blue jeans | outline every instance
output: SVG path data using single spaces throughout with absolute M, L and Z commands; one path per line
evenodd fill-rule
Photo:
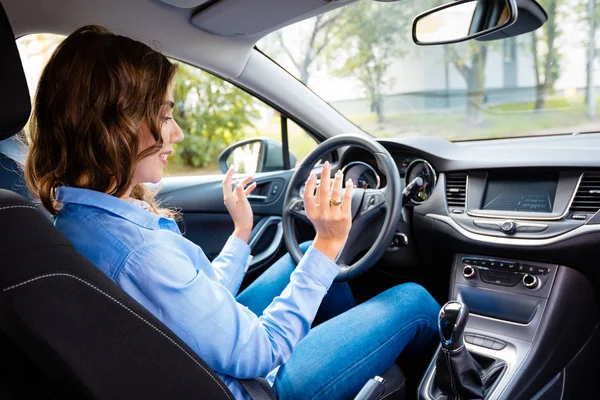
M 437 328 L 436 320 L 440 307 L 430 294 L 420 285 L 409 283 L 396 286 L 359 305 L 355 302 L 347 282 L 333 284 L 321 304 L 317 319 L 325 321 L 312 329 L 298 344 L 289 360 L 279 368 L 274 387 L 278 399 L 347 399 L 355 395 L 370 378 L 382 374 L 390 368 L 403 350 L 416 352 L 428 346 L 436 336 Z M 238 296 L 237 300 L 258 315 L 282 292 L 289 282 L 289 278 L 294 269 L 294 264 L 289 254 L 281 258 Z M 301 247 L 304 252 L 310 244 L 305 242 Z

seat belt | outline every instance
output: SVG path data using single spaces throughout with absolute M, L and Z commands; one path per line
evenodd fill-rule
M 10 137 L 4 140 L 0 141 L 0 153 L 13 160 L 22 166 L 25 164 L 26 159 L 28 151 L 27 146 L 19 139 L 18 134 Z
M 239 380 L 239 381 L 250 396 L 252 400 L 277 400 L 273 391 L 268 381 L 264 378 L 257 378 L 253 379 L 243 379 Z

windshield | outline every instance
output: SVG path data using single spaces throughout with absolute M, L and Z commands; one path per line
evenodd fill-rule
M 465 140 L 587 132 L 600 130 L 600 122 L 595 117 L 598 99 L 595 88 L 600 81 L 595 56 L 595 13 L 592 0 L 591 15 L 586 0 L 537 0 L 548 13 L 548 21 L 537 31 L 512 38 L 490 42 L 470 41 L 450 45 L 416 46 L 411 39 L 412 19 L 420 13 L 445 1 L 408 0 L 390 3 L 361 0 L 350 5 L 284 28 L 266 37 L 257 44 L 258 48 L 296 77 L 351 121 L 376 137 L 427 135 L 440 136 L 450 140 Z

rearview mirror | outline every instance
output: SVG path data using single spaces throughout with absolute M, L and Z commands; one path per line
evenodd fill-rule
M 435 8 L 420 14 L 414 19 L 412 32 L 414 42 L 419 45 L 429 45 L 455 43 L 483 36 L 504 29 L 515 23 L 517 19 L 517 8 L 515 0 L 459 0 Z
M 255 138 L 242 141 L 234 144 L 225 149 L 220 155 L 218 159 L 219 167 L 223 173 L 226 173 L 230 166 L 233 166 L 238 173 L 253 174 L 261 172 L 279 171 L 284 169 L 282 144 L 275 140 L 266 138 Z M 290 151 L 290 164 L 293 169 L 296 163 L 295 157 Z

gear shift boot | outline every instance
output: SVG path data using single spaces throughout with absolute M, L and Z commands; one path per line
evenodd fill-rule
M 457 301 L 452 301 L 445 304 L 440 311 L 438 322 L 438 328 L 442 347 L 439 352 L 436 361 L 436 367 L 433 391 L 434 399 L 483 399 L 488 391 L 504 368 L 505 364 L 486 357 L 479 357 L 481 364 L 466 349 L 463 336 L 469 314 L 467 306 Z

